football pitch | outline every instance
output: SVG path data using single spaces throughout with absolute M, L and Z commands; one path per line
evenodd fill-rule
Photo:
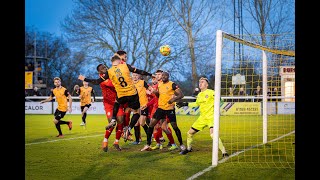
M 123 151 L 118 151 L 112 146 L 115 136 L 115 129 L 112 133 L 109 139 L 109 148 L 108 152 L 104 152 L 101 147 L 107 121 L 105 115 L 97 115 L 87 114 L 87 127 L 80 126 L 82 116 L 66 114 L 63 120 L 73 120 L 73 127 L 70 132 L 67 125 L 61 125 L 61 127 L 64 137 L 60 138 L 55 137 L 58 133 L 53 123 L 53 115 L 25 115 L 25 179 L 30 180 L 54 180 L 61 179 L 68 180 L 97 179 L 101 180 L 126 179 L 150 179 L 154 180 L 171 179 L 179 180 L 186 179 L 287 179 L 295 179 L 295 172 L 294 163 L 288 166 L 280 167 L 278 166 L 274 167 L 258 166 L 259 163 L 250 162 L 250 160 L 255 161 L 256 153 L 268 153 L 265 149 L 272 146 L 279 145 L 276 141 L 260 147 L 253 148 L 249 150 L 251 156 L 239 152 L 247 148 L 242 143 L 234 144 L 236 137 L 220 136 L 230 156 L 228 159 L 223 159 L 219 150 L 219 162 L 217 167 L 211 167 L 212 159 L 212 140 L 210 137 L 208 128 L 206 128 L 195 135 L 193 143 L 193 151 L 185 155 L 179 155 L 180 150 L 169 151 L 166 146 L 168 142 L 166 135 L 163 134 L 166 140 L 163 150 L 156 150 L 144 152 L 140 151 L 146 143 L 146 136 L 142 127 L 141 129 L 142 143 L 138 145 L 133 145 L 130 141 L 124 142 L 121 137 L 119 144 Z M 183 141 L 186 146 L 186 134 L 189 129 L 198 116 L 177 115 L 177 122 L 182 134 Z M 245 127 L 245 121 L 253 121 L 248 117 L 242 117 L 246 120 L 240 123 L 232 122 L 229 117 L 222 116 L 220 123 L 220 131 L 221 133 L 235 130 L 235 125 L 237 130 L 241 129 L 241 126 Z M 283 147 L 276 147 L 285 150 L 277 151 L 278 155 L 286 158 L 272 158 L 272 164 L 283 163 L 294 161 L 294 149 L 289 152 Z M 173 136 L 178 146 L 179 144 L 175 132 L 173 130 Z M 277 122 L 276 125 L 281 126 L 280 130 L 287 128 Z M 270 130 L 268 136 L 273 137 L 271 133 L 276 131 Z M 294 134 L 284 138 L 292 138 L 294 141 Z M 247 138 L 256 138 L 258 137 L 243 136 Z M 277 118 L 272 116 L 270 121 Z M 247 129 L 243 132 L 250 134 Z M 130 131 L 134 135 L 134 129 Z M 251 150 L 253 149 L 259 149 L 259 151 Z M 237 141 L 242 141 L 242 139 L 237 139 Z M 152 146 L 157 143 L 152 142 Z M 247 139 L 246 141 L 253 142 Z

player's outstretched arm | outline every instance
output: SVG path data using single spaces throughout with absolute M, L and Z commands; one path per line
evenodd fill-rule
M 51 95 L 50 97 L 46 99 L 41 101 L 40 104 L 51 101 L 52 99 Z
M 72 98 L 70 93 L 68 91 L 68 99 L 69 103 L 68 110 L 70 114 L 72 111 Z
M 78 77 L 78 79 L 84 81 L 89 82 L 93 84 L 97 85 L 109 78 L 108 74 L 106 73 L 104 77 L 106 78 L 99 77 L 98 79 L 91 79 L 84 77 L 86 76 L 80 75 Z
M 143 70 L 137 69 L 138 68 L 133 68 L 131 65 L 127 64 L 127 66 L 130 72 L 137 73 L 143 75 L 152 76 L 152 74 Z
M 173 104 L 171 103 L 176 102 L 184 97 L 184 95 L 180 88 L 177 88 L 176 90 L 175 88 L 174 95 L 168 102 L 169 104 Z M 176 86 L 174 83 L 173 86 Z
M 40 101 L 40 104 L 47 102 L 50 102 L 53 98 L 53 97 L 52 93 L 53 95 L 52 91 L 50 95 L 47 99 Z
M 176 105 L 178 108 L 185 106 L 188 106 L 188 102 L 177 102 Z

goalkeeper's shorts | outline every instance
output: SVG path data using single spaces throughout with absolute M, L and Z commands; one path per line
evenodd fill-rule
M 213 118 L 205 118 L 200 115 L 197 120 L 193 123 L 191 127 L 200 131 L 204 129 L 206 127 L 212 127 L 213 125 Z

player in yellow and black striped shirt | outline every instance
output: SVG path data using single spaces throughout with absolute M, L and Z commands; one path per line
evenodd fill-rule
M 149 125 L 147 137 L 147 145 L 140 151 L 147 151 L 151 150 L 151 138 L 153 131 L 154 127 L 158 122 L 160 119 L 162 123 L 166 120 L 166 116 L 169 120 L 171 125 L 175 132 L 177 137 L 180 144 L 180 148 L 184 151 L 185 147 L 183 144 L 181 132 L 177 124 L 175 110 L 175 102 L 183 98 L 184 96 L 181 90 L 174 82 L 170 81 L 169 80 L 169 73 L 164 71 L 162 74 L 162 82 L 158 84 L 158 89 L 159 90 L 154 93 L 159 96 L 158 103 L 158 107 L 156 111 L 153 116 Z M 177 145 L 173 143 L 169 149 L 169 150 L 173 150 L 178 149 Z
M 78 79 L 93 83 L 94 84 L 98 84 L 108 79 L 110 79 L 115 88 L 117 94 L 116 101 L 113 108 L 113 113 L 111 122 L 114 126 L 116 123 L 116 117 L 120 104 L 124 104 L 128 103 L 128 108 L 131 108 L 133 113 L 128 129 L 124 133 L 124 139 L 126 140 L 131 130 L 134 126 L 140 117 L 139 112 L 140 106 L 138 93 L 136 88 L 133 83 L 130 73 L 133 72 L 143 75 L 153 76 L 152 74 L 142 70 L 137 69 L 125 63 L 121 65 L 121 59 L 118 54 L 114 54 L 111 59 L 112 65 L 99 79 L 90 79 L 86 78 L 82 75 L 79 75 Z
M 72 100 L 71 96 L 69 92 L 65 87 L 61 86 L 61 80 L 59 77 L 55 77 L 53 81 L 54 81 L 54 85 L 56 86 L 53 90 L 49 97 L 49 98 L 46 99 L 40 102 L 41 103 L 49 102 L 50 101 L 55 97 L 58 104 L 58 106 L 54 114 L 54 119 L 53 121 L 59 133 L 56 137 L 63 137 L 63 134 L 61 129 L 60 124 L 67 124 L 70 131 L 72 128 L 72 121 L 63 121 L 62 119 L 65 115 L 67 111 L 72 112 Z M 69 107 L 68 104 L 68 100 L 69 102 Z
M 135 144 L 140 144 L 140 140 L 139 142 L 140 136 L 140 126 L 142 126 L 146 134 L 147 134 L 148 126 L 146 123 L 146 121 L 148 116 L 148 112 L 147 103 L 148 105 L 147 89 L 150 87 L 142 77 L 141 75 L 136 73 L 132 73 L 132 77 L 134 84 L 137 89 L 139 97 L 140 107 L 140 117 L 138 121 L 139 121 L 139 126 L 134 126 L 135 132 L 136 141 L 132 143 Z
M 88 82 L 84 81 L 83 82 L 83 86 L 80 87 L 79 92 L 80 104 L 82 115 L 82 121 L 80 125 L 81 126 L 85 126 L 86 124 L 87 111 L 90 107 L 92 102 L 93 103 L 95 100 L 95 94 L 93 88 L 90 86 L 88 86 Z M 93 100 L 92 98 L 93 96 Z

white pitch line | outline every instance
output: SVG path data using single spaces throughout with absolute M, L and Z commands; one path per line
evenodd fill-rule
M 260 144 L 258 145 L 252 146 L 240 151 L 234 153 L 229 156 L 230 157 L 224 158 L 218 161 L 218 164 L 224 163 L 225 162 L 230 158 L 238 155 L 248 150 L 264 145 L 265 144 Z M 188 178 L 186 179 L 189 180 L 193 180 L 200 176 L 204 174 L 204 173 L 209 171 L 215 167 L 217 166 L 209 166 L 209 167 L 195 174 Z M 267 142 L 273 142 L 290 135 L 296 132 L 294 131 L 293 131 L 289 133 L 274 139 Z
M 92 137 L 103 136 L 103 134 L 98 135 L 86 136 L 77 137 L 73 138 L 69 138 L 63 139 L 65 138 L 55 140 L 47 141 L 40 142 L 30 143 L 25 144 L 25 146 L 39 144 L 48 143 L 60 141 L 70 140 L 79 139 L 88 138 Z M 114 134 L 113 132 L 112 134 Z

